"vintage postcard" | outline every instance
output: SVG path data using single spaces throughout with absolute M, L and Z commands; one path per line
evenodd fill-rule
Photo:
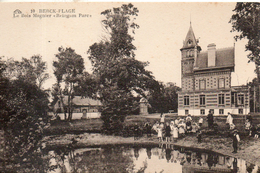
M 260 142 L 258 138 L 260 134 L 259 59 L 259 39 L 260 4 L 255 2 L 249 3 L 221 2 L 43 2 L 0 2 L 0 122 L 0 172 L 87 172 L 139 172 L 152 173 L 225 172 L 256 173 L 260 171 Z

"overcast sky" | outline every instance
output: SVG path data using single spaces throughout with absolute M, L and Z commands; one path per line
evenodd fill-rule
M 195 37 L 199 39 L 199 44 L 204 52 L 207 48 L 207 44 L 215 43 L 217 48 L 231 47 L 235 45 L 235 71 L 232 75 L 232 85 L 240 85 L 252 80 L 255 76 L 253 63 L 247 63 L 248 60 L 246 56 L 249 53 L 244 51 L 246 40 L 240 41 L 235 43 L 233 37 L 235 33 L 230 32 L 232 25 L 228 23 L 236 3 L 195 3 L 189 2 L 175 3 L 171 2 L 165 3 L 139 3 L 135 2 L 132 4 L 140 10 L 136 22 L 141 27 L 136 31 L 134 44 L 137 48 L 136 53 L 136 59 L 143 61 L 149 61 L 150 65 L 146 69 L 152 71 L 157 80 L 164 82 L 173 82 L 181 87 L 181 54 L 180 50 L 189 28 L 191 21 Z M 103 33 L 101 25 L 102 16 L 100 14 L 103 10 L 115 7 L 119 7 L 122 3 L 115 3 L 0 3 L 0 56 L 10 57 L 19 60 L 23 57 L 29 58 L 33 55 L 40 54 L 44 60 L 48 62 L 48 70 L 52 77 L 44 84 L 45 88 L 50 88 L 55 81 L 52 64 L 60 46 L 73 48 L 79 54 L 84 58 L 87 71 L 91 70 L 91 65 L 88 59 L 87 51 L 90 45 L 101 40 Z M 24 14 L 30 14 L 33 8 L 37 14 L 40 9 L 75 9 L 76 18 L 53 18 L 21 17 L 13 18 L 13 13 L 17 8 Z M 79 13 L 91 15 L 91 17 L 79 17 Z

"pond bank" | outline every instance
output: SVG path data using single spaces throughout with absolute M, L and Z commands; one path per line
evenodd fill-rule
M 172 144 L 185 147 L 190 147 L 194 148 L 205 149 L 217 152 L 226 155 L 243 159 L 252 163 L 254 163 L 260 166 L 260 139 L 255 139 L 246 137 L 240 142 L 239 147 L 238 153 L 232 153 L 233 149 L 232 146 L 232 142 L 231 138 L 224 138 L 217 135 L 210 135 L 203 136 L 202 143 L 198 143 L 195 135 L 188 135 L 180 139 L 176 142 L 169 142 Z M 113 136 L 103 135 L 96 133 L 85 133 L 77 135 L 69 134 L 58 136 L 46 136 L 43 140 L 48 148 L 57 147 L 63 147 L 67 146 L 71 144 L 73 137 L 77 141 L 75 147 L 79 148 L 95 146 L 111 144 L 159 144 L 156 134 L 149 138 L 145 137 L 140 137 L 137 141 L 132 137 L 127 137 Z

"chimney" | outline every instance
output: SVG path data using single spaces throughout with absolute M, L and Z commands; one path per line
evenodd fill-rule
M 207 46 L 208 50 L 208 67 L 211 67 L 216 65 L 216 47 L 215 43 L 212 43 Z

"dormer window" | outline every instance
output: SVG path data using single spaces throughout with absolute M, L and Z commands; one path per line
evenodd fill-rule
M 188 42 L 189 47 L 192 43 L 192 40 L 189 39 Z

